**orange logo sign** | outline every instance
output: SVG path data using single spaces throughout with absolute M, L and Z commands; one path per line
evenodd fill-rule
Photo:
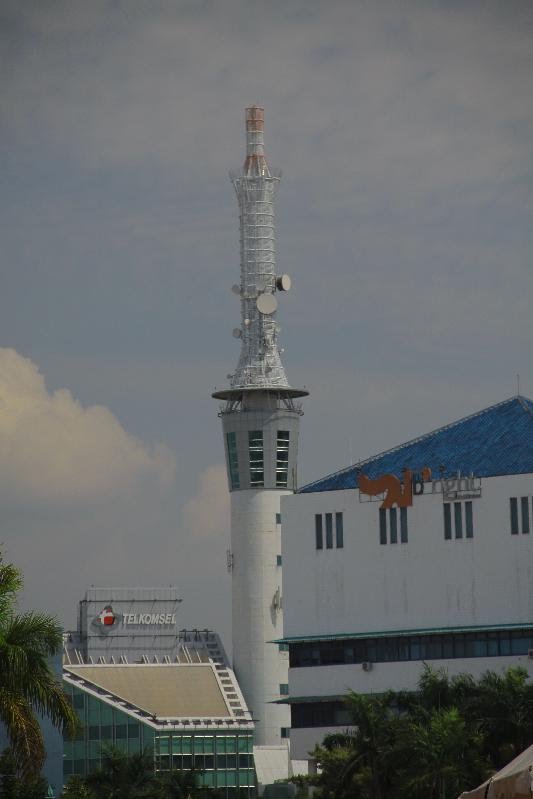
M 413 472 L 406 468 L 403 472 L 403 481 L 394 475 L 390 474 L 383 475 L 375 479 L 371 479 L 362 474 L 358 475 L 358 484 L 360 492 L 372 496 L 377 496 L 386 494 L 380 507 L 385 509 L 390 508 L 394 505 L 401 508 L 412 506 L 413 502 Z M 429 467 L 424 467 L 419 474 L 422 481 L 427 481 L 431 480 L 431 471 Z

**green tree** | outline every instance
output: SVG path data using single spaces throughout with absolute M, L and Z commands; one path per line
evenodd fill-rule
M 62 799 L 96 799 L 96 797 L 92 790 L 87 786 L 85 777 L 77 775 L 70 776 L 70 778 L 62 794 Z
M 0 756 L 0 797 L 3 799 L 45 799 L 48 787 L 48 783 L 44 778 L 38 775 L 33 775 L 26 777 L 22 777 L 17 773 L 16 766 L 16 762 L 10 749 L 6 749 Z
M 46 755 L 43 737 L 35 713 L 45 714 L 60 731 L 72 734 L 78 725 L 76 715 L 62 689 L 60 680 L 54 674 L 50 666 L 50 658 L 60 652 L 62 647 L 62 629 L 54 618 L 44 613 L 28 612 L 20 614 L 16 613 L 16 600 L 23 583 L 20 571 L 11 564 L 6 564 L 0 558 L 0 720 L 4 724 L 10 743 L 16 771 L 26 776 L 39 774 Z
M 147 749 L 142 752 L 129 755 L 120 749 L 112 747 L 102 747 L 102 767 L 86 777 L 85 784 L 99 799 L 152 799 L 156 794 L 157 783 L 154 771 L 153 751 Z

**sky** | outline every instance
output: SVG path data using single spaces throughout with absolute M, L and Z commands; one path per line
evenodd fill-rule
M 22 606 L 47 610 L 74 627 L 78 602 L 88 585 L 178 586 L 182 596 L 180 624 L 218 629 L 229 644 L 231 587 L 225 559 L 229 541 L 229 508 L 218 406 L 210 395 L 236 367 L 239 345 L 230 332 L 239 322 L 239 304 L 230 287 L 239 277 L 237 204 L 227 173 L 244 161 L 244 107 L 264 105 L 268 162 L 284 171 L 276 204 L 278 268 L 292 277 L 293 289 L 279 300 L 283 359 L 290 384 L 310 390 L 301 427 L 300 484 L 314 479 L 518 393 L 533 397 L 532 332 L 533 6 L 529 1 L 477 2 L 394 0 L 218 0 L 91 0 L 0 0 L 0 538 L 5 558 L 22 567 L 26 582 Z

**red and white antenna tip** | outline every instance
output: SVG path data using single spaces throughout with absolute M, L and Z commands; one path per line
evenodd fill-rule
M 244 166 L 244 173 L 249 176 L 268 176 L 270 175 L 264 153 L 264 109 L 255 105 L 250 107 L 246 108 L 246 160 Z

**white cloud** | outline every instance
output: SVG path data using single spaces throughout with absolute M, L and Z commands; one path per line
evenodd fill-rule
M 170 450 L 163 445 L 147 446 L 128 433 L 108 408 L 98 405 L 84 408 L 66 388 L 49 393 L 44 379 L 35 363 L 12 349 L 0 348 L 0 494 L 3 503 L 31 505 L 42 503 L 69 505 L 73 503 L 101 502 L 122 492 L 135 490 L 142 481 L 163 487 L 173 480 L 175 468 L 174 458 Z
M 184 528 L 191 534 L 204 538 L 222 538 L 222 534 L 227 534 L 229 527 L 229 496 L 225 466 L 221 465 L 209 466 L 199 477 L 197 493 L 185 503 L 183 511 Z

